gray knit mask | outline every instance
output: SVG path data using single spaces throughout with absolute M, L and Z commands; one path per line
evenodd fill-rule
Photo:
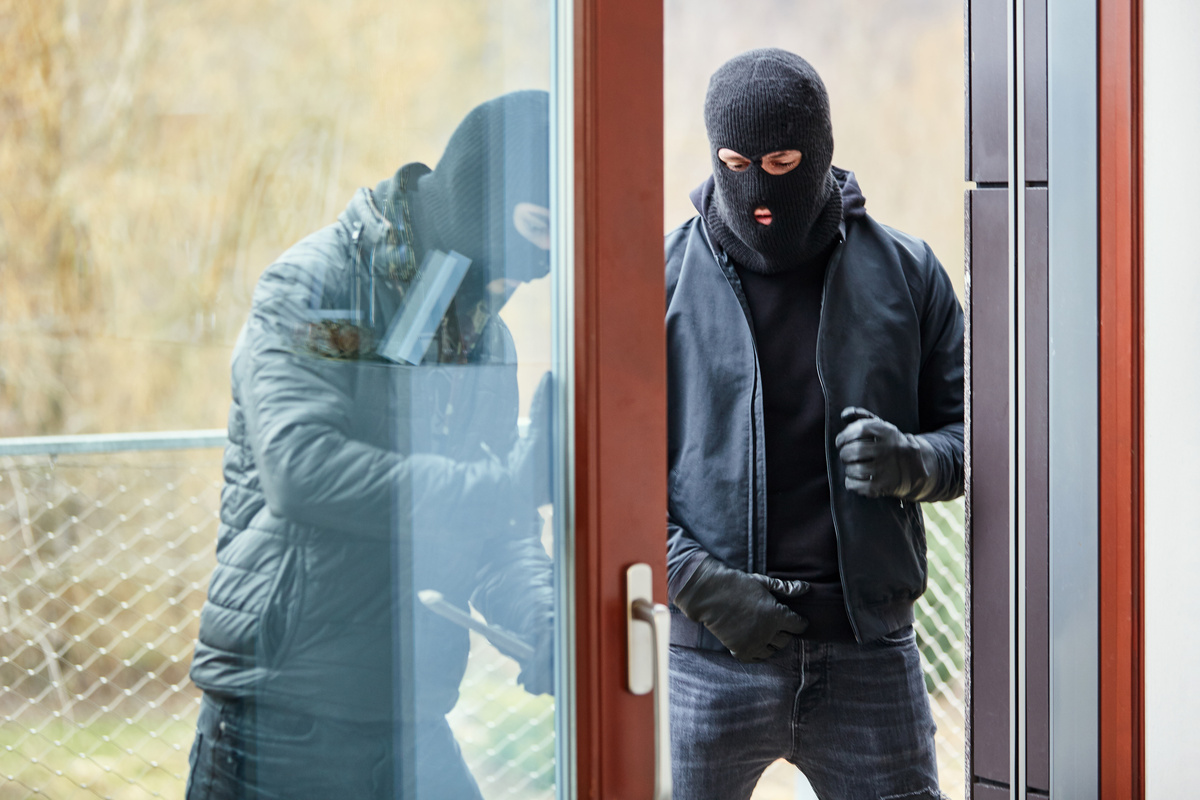
M 808 261 L 826 249 L 836 235 L 841 220 L 840 193 L 830 170 L 834 142 L 827 93 L 818 73 L 803 58 L 781 49 L 769 48 L 745 52 L 722 65 L 710 80 L 704 110 L 715 181 L 712 219 L 706 219 L 720 243 L 739 264 L 759 272 L 778 272 Z M 781 150 L 800 150 L 801 164 L 783 175 L 771 175 L 762 168 L 761 156 Z M 755 162 L 742 173 L 729 170 L 716 153 L 726 147 Z M 766 226 L 755 220 L 754 210 L 762 205 L 771 211 L 771 223 Z

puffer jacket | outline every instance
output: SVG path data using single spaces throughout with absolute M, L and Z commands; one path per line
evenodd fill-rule
M 263 274 L 254 293 L 252 309 L 233 352 L 229 439 L 224 458 L 217 561 L 202 612 L 191 677 L 205 692 L 286 706 L 319 715 L 366 721 L 446 713 L 454 704 L 469 649 L 467 631 L 436 616 L 415 599 L 419 589 L 435 589 L 461 608 L 469 601 L 491 621 L 528 638 L 547 619 L 552 596 L 549 560 L 538 538 L 540 526 L 533 504 L 523 504 L 501 461 L 517 439 L 518 395 L 513 342 L 502 322 L 493 316 L 469 355 L 455 363 L 393 364 L 373 353 L 400 305 L 407 284 L 394 269 L 414 240 L 380 211 L 375 198 L 392 194 L 387 181 L 375 190 L 359 189 L 337 221 L 291 247 Z M 428 169 L 410 164 L 393 179 L 412 178 Z
M 929 500 L 950 500 L 963 492 L 963 315 L 949 278 L 925 241 L 880 224 L 862 210 L 845 215 L 838 243 L 826 268 L 815 359 L 825 398 L 825 447 L 840 574 L 849 618 L 858 641 L 873 641 L 913 621 L 913 604 L 927 587 L 926 542 L 920 504 L 892 497 L 870 498 L 848 491 L 834 439 L 844 426 L 839 415 L 846 406 L 864 407 L 906 432 L 921 434 L 934 446 L 941 480 Z M 668 585 L 671 598 L 709 554 L 731 567 L 754 573 L 766 573 L 766 484 L 761 375 L 748 308 L 735 268 L 709 235 L 699 215 L 668 234 L 665 240 L 668 360 Z M 687 646 L 724 650 L 716 636 L 672 607 L 672 642 Z M 845 198 L 861 198 L 852 174 L 835 168 Z

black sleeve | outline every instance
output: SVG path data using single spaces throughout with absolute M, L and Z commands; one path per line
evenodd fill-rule
M 964 317 L 948 274 L 927 246 L 925 289 L 920 321 L 922 361 L 918 384 L 918 396 L 921 434 L 932 446 L 937 456 L 939 477 L 937 489 L 928 499 L 932 501 L 950 500 L 962 495 L 964 486 Z
M 532 638 L 542 626 L 550 624 L 554 605 L 552 562 L 538 537 L 541 519 L 537 514 L 524 535 L 496 539 L 488 543 L 470 601 L 489 622 L 510 630 L 525 638 Z

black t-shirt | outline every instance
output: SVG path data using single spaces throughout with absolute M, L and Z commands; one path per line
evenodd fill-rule
M 825 443 L 825 400 L 816 365 L 816 348 L 825 268 L 833 245 L 820 257 L 795 269 L 767 275 L 736 267 L 751 314 L 762 378 L 767 496 L 767 572 L 774 577 L 805 580 L 813 584 L 810 592 L 788 605 L 810 621 L 804 639 L 845 640 L 855 638 L 847 616 L 840 578 L 836 536 L 831 511 Z

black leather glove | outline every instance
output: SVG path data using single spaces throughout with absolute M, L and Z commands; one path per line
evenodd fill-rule
M 534 653 L 531 658 L 519 661 L 522 667 L 517 680 L 529 694 L 553 694 L 554 686 L 554 627 L 552 614 L 546 614 L 530 637 L 525 637 L 534 649 Z
M 551 418 L 553 385 L 551 372 L 546 372 L 541 379 L 531 403 L 530 412 L 530 426 L 525 436 L 519 438 L 513 446 L 506 461 L 514 486 L 530 492 L 534 508 L 551 501 L 551 447 L 553 435 Z
M 937 458 L 932 446 L 919 435 L 903 433 L 895 426 L 863 408 L 847 407 L 841 412 L 841 420 L 847 424 L 835 441 L 846 472 L 845 485 L 847 489 L 869 497 L 896 497 L 920 502 L 937 488 Z
M 765 660 L 788 643 L 792 636 L 802 633 L 807 627 L 807 621 L 779 602 L 778 598 L 795 598 L 808 591 L 810 585 L 803 581 L 787 581 L 729 568 L 712 556 L 708 556 L 700 564 L 675 597 L 674 603 L 689 618 L 704 625 L 742 662 L 753 662 Z
M 479 553 L 480 563 L 475 576 L 470 602 L 494 627 L 501 627 L 534 651 L 507 647 L 501 638 L 492 640 L 496 647 L 519 663 L 522 668 L 517 680 L 531 694 L 543 694 L 553 692 L 554 660 L 554 572 L 552 562 L 536 535 L 537 531 L 523 524 L 526 534 L 493 540 Z

